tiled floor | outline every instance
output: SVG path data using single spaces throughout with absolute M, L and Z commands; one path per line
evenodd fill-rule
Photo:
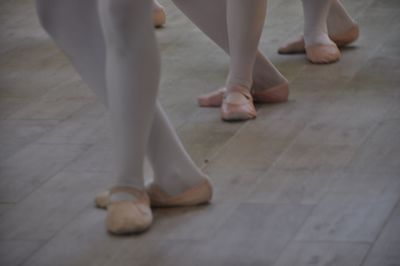
M 196 106 L 196 96 L 223 84 L 227 69 L 228 58 L 198 30 L 167 0 L 168 25 L 157 31 L 163 56 L 163 73 L 160 98 L 192 157 L 211 177 L 215 185 L 215 198 L 210 206 L 155 211 L 155 223 L 149 232 L 140 236 L 118 237 L 107 235 L 103 221 L 106 213 L 93 207 L 94 196 L 112 183 L 112 170 L 109 136 L 105 121 L 106 111 L 96 100 L 63 55 L 39 27 L 31 0 L 2 0 L 0 7 L 0 265 L 124 265 L 147 266 L 227 265 L 298 266 L 306 265 L 369 266 L 400 266 L 400 2 L 396 0 L 346 0 L 345 4 L 362 27 L 359 41 L 344 50 L 341 61 L 333 65 L 319 66 L 308 64 L 303 55 L 283 56 L 276 53 L 278 45 L 299 32 L 302 18 L 300 1 L 276 0 L 270 2 L 261 48 L 291 82 L 291 100 L 286 104 L 258 106 L 259 117 L 253 121 L 232 124 L 220 122 L 218 109 L 201 109 Z

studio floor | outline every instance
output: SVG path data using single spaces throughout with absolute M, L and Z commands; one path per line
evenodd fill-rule
M 400 2 L 396 0 L 345 0 L 345 5 L 361 27 L 361 36 L 355 44 L 344 49 L 341 62 L 321 66 L 309 64 L 303 55 L 282 56 L 276 53 L 278 46 L 301 32 L 302 14 L 300 0 L 271 0 L 260 48 L 290 81 L 291 92 L 290 101 L 283 104 L 258 106 L 258 119 L 242 123 L 224 123 L 220 121 L 218 109 L 200 109 L 196 104 L 196 96 L 223 85 L 228 69 L 228 57 L 190 23 L 170 1 L 162 1 L 167 10 L 168 19 L 166 27 L 157 31 L 163 58 L 163 64 L 160 99 L 191 156 L 210 176 L 215 186 L 215 197 L 209 206 L 154 211 L 155 221 L 149 232 L 138 236 L 118 237 L 107 234 L 104 223 L 105 212 L 94 207 L 93 200 L 96 194 L 111 185 L 114 177 L 111 155 L 110 133 L 106 121 L 106 111 L 80 79 L 65 57 L 39 26 L 32 0 L 1 0 L 0 8 L 0 265 L 60 266 L 65 265 L 208 266 L 270 266 L 336 265 L 341 266 L 400 266 Z

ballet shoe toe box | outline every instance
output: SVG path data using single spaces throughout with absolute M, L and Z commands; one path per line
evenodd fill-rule
M 248 90 L 238 87 L 240 88 L 235 88 L 226 93 L 223 100 L 221 108 L 221 116 L 222 120 L 227 121 L 242 121 L 256 118 L 257 114 L 253 101 L 253 98 L 251 94 Z
M 308 60 L 313 63 L 316 64 L 326 64 L 333 63 L 339 60 L 341 55 L 339 50 L 337 46 L 334 44 L 329 45 L 321 44 L 317 44 L 319 45 L 314 45 L 306 47 L 306 51 Z
M 102 195 L 108 199 L 106 204 L 107 210 L 106 225 L 108 232 L 115 234 L 132 234 L 144 232 L 151 226 L 153 219 L 152 212 L 150 208 L 150 200 L 146 192 L 132 187 L 115 187 L 110 190 L 108 195 L 104 194 Z M 134 197 L 129 200 L 120 200 L 112 201 L 114 196 Z
M 131 234 L 143 232 L 149 228 L 151 224 L 153 219 L 151 210 L 148 205 L 141 203 L 135 203 L 127 201 L 119 202 L 108 204 L 108 212 L 106 220 L 106 224 L 108 231 L 114 234 Z

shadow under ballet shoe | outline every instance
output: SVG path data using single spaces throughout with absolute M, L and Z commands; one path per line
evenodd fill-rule
M 344 46 L 339 48 L 341 52 L 347 52 L 355 50 L 361 48 L 357 45 L 346 45 L 348 46 Z

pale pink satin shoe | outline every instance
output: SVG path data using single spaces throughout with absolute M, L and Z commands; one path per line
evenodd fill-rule
M 111 189 L 108 194 L 106 199 L 103 199 L 103 203 L 107 206 L 106 226 L 109 232 L 116 234 L 126 234 L 139 233 L 147 230 L 151 226 L 153 219 L 152 212 L 150 208 L 150 200 L 146 192 L 132 187 L 127 187 L 119 186 Z M 114 201 L 113 197 L 118 197 Z M 117 199 L 122 197 L 124 199 Z
M 252 89 L 251 92 L 254 102 L 261 103 L 279 103 L 288 101 L 289 91 L 289 84 L 286 82 L 278 85 L 271 88 L 265 89 Z M 198 97 L 198 105 L 201 107 L 220 107 L 222 103 L 225 92 L 226 92 L 226 88 L 221 88 L 212 92 L 202 95 Z
M 333 44 L 318 44 L 314 45 L 306 46 L 306 51 L 307 59 L 311 62 L 315 64 L 326 64 L 333 63 L 339 60 L 341 55 L 341 54 L 336 44 L 332 43 Z
M 164 192 L 161 187 L 156 184 L 152 183 L 147 187 L 147 191 L 151 200 L 151 206 L 159 208 L 172 207 L 179 207 L 192 206 L 209 203 L 212 198 L 213 191 L 211 183 L 206 179 L 204 181 L 180 194 L 175 196 L 171 196 Z
M 208 179 L 206 179 L 199 184 L 189 189 L 178 195 L 172 196 L 163 191 L 161 187 L 154 183 L 149 184 L 146 189 L 148 195 L 150 199 L 151 205 L 153 207 L 177 207 L 192 206 L 196 205 L 205 204 L 211 201 L 213 193 L 212 185 Z M 104 191 L 96 196 L 95 201 L 97 207 L 107 209 L 110 195 L 110 191 Z
M 222 103 L 223 98 L 226 91 L 226 88 L 223 87 L 223 88 L 218 89 L 209 93 L 202 95 L 197 98 L 198 102 L 198 105 L 201 107 L 220 107 Z
M 263 90 L 255 89 L 251 90 L 251 93 L 253 97 L 254 102 L 259 103 L 278 103 L 287 102 L 289 97 L 289 85 L 288 81 L 268 89 Z
M 336 34 L 331 36 L 330 34 L 329 36 L 334 43 L 339 47 L 343 47 L 350 44 L 354 42 L 358 39 L 360 31 L 359 26 L 356 24 L 354 24 L 351 28 L 341 33 Z
M 228 90 L 225 94 L 222 102 L 221 109 L 221 119 L 225 121 L 240 121 L 252 119 L 256 118 L 257 114 L 253 101 L 253 98 L 251 94 L 248 89 L 241 87 L 237 86 Z
M 338 47 L 342 47 L 350 44 L 357 40 L 359 36 L 359 27 L 356 23 L 352 27 L 345 31 L 341 33 L 329 35 L 329 37 Z M 303 36 L 300 36 L 299 38 L 293 41 L 289 42 L 282 46 L 278 48 L 278 53 L 282 54 L 286 54 L 305 53 L 305 44 Z

